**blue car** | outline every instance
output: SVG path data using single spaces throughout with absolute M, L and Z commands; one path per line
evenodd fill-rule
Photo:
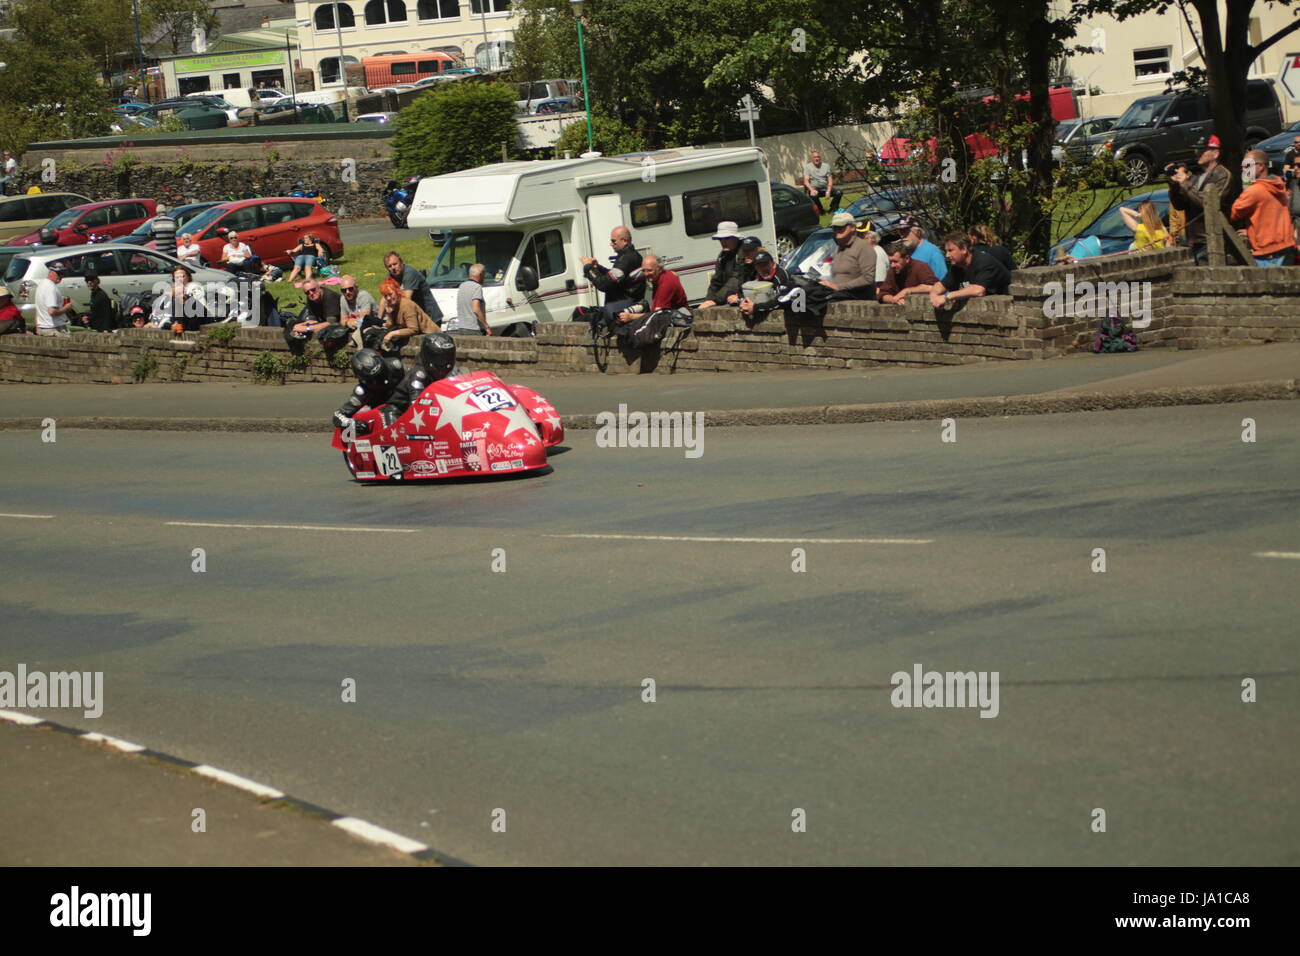
M 1128 250 L 1134 241 L 1134 234 L 1126 225 L 1119 210 L 1121 206 L 1136 210 L 1143 201 L 1152 200 L 1162 220 L 1166 222 L 1169 210 L 1168 192 L 1166 187 L 1133 195 L 1106 210 L 1084 229 L 1072 236 L 1063 239 L 1051 248 L 1048 262 L 1055 263 L 1060 254 L 1073 255 L 1077 258 L 1086 258 L 1093 254 L 1105 255 Z M 1079 240 L 1094 240 L 1080 244 L 1079 248 L 1071 251 Z
M 1257 144 L 1256 148 L 1263 150 L 1268 154 L 1270 169 L 1275 173 L 1280 173 L 1285 159 L 1285 151 L 1291 146 L 1294 139 L 1300 135 L 1300 122 L 1296 122 L 1277 135 L 1264 140 Z

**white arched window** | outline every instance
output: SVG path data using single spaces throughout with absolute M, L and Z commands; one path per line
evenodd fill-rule
M 503 69 L 509 66 L 514 45 L 512 41 L 495 40 L 476 45 L 474 57 L 476 66 L 482 69 L 492 71 Z
M 320 59 L 319 68 L 322 85 L 342 82 L 339 70 L 339 57 L 335 56 Z M 343 57 L 344 62 L 348 64 L 356 64 L 360 62 L 356 57 L 348 55 Z
M 369 0 L 364 9 L 365 22 L 369 26 L 379 26 L 407 21 L 407 10 L 403 0 Z
M 332 31 L 336 30 L 335 11 L 337 7 L 339 18 L 339 29 L 353 29 L 355 25 L 355 18 L 350 4 L 344 3 L 324 4 L 316 10 L 314 16 L 315 30 L 320 31 Z

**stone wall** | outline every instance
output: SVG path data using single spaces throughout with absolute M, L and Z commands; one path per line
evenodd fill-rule
M 355 178 L 344 182 L 341 159 L 297 160 L 296 144 L 265 144 L 266 148 L 226 146 L 225 150 L 249 152 L 248 158 L 229 157 L 220 161 L 196 160 L 186 154 L 169 160 L 137 163 L 139 150 L 111 151 L 89 164 L 84 158 L 56 161 L 53 182 L 42 180 L 40 167 L 24 167 L 14 193 L 24 192 L 33 184 L 45 191 L 65 191 L 85 195 L 96 201 L 118 198 L 147 197 L 174 206 L 188 203 L 242 198 L 249 193 L 268 197 L 288 195 L 299 181 L 309 190 L 320 191 L 325 208 L 343 220 L 387 216 L 382 201 L 383 188 L 392 177 L 391 159 L 355 158 Z
M 1097 283 L 1122 284 L 1138 298 L 1123 299 L 1151 320 L 1136 333 L 1143 346 L 1198 348 L 1300 340 L 1300 268 L 1190 267 L 1186 250 L 1170 250 L 1065 266 L 1016 271 L 1010 295 L 974 300 L 951 312 L 935 312 L 923 296 L 912 297 L 904 307 L 856 301 L 833 304 L 822 321 L 776 311 L 757 324 L 746 321 L 734 307 L 698 311 L 691 331 L 670 330 L 662 348 L 645 352 L 590 343 L 583 322 L 542 325 L 535 338 L 461 338 L 461 364 L 509 375 L 513 369 L 552 373 L 623 373 L 867 368 L 885 365 L 919 367 L 1052 357 L 1090 347 L 1101 319 L 1091 296 Z M 147 364 L 151 381 L 255 381 L 258 362 L 272 381 L 345 382 L 350 373 L 333 368 L 314 346 L 306 358 L 292 360 L 279 329 L 239 329 L 227 345 L 214 341 L 208 330 L 177 336 L 153 330 L 123 330 L 111 336 L 83 332 L 66 339 L 0 336 L 0 382 L 131 382 Z

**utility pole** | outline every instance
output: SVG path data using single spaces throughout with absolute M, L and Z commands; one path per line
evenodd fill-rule
M 132 4 L 136 38 L 137 56 L 137 95 L 142 98 L 142 102 L 150 102 L 145 91 L 143 54 L 139 8 L 139 0 L 132 0 Z
M 340 4 L 336 2 L 333 7 L 339 53 L 339 69 L 343 87 L 343 119 L 345 123 L 349 120 L 348 87 L 346 72 L 346 66 L 341 29 Z M 296 117 L 300 116 L 299 111 L 295 109 Z

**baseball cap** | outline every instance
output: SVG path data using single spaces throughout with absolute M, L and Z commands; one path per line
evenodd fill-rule
M 754 264 L 757 266 L 767 266 L 775 261 L 770 252 L 763 250 L 758 253 L 754 259 Z
M 1211 135 L 1207 143 L 1205 148 L 1219 150 L 1221 146 L 1220 138 L 1216 135 Z
M 711 237 L 716 240 L 728 238 L 740 239 L 743 237 L 739 234 L 737 223 L 733 221 L 723 221 L 718 224 L 716 233 Z
M 855 220 L 852 214 L 845 212 L 836 213 L 832 218 L 830 225 L 834 228 L 842 228 L 845 226 L 855 225 Z
M 751 251 L 762 247 L 762 241 L 759 237 L 753 236 L 748 236 L 743 239 L 741 244 L 743 249 Z

